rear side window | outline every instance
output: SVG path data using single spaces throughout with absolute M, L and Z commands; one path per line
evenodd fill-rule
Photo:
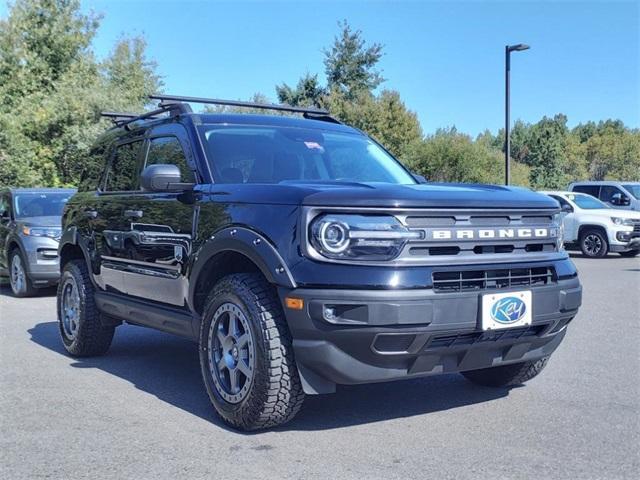
M 146 166 L 157 164 L 174 164 L 180 169 L 182 182 L 191 183 L 195 182 L 194 174 L 188 165 L 187 160 L 179 140 L 175 137 L 161 137 L 151 139 L 147 156 Z
M 10 212 L 9 209 L 9 204 L 8 200 L 7 195 L 0 195 L 0 217 L 8 217 Z
M 107 174 L 105 189 L 107 191 L 133 191 L 139 189 L 138 180 L 138 160 L 143 141 L 135 141 L 130 143 L 122 144 L 117 146 Z
M 600 187 L 596 185 L 578 185 L 573 187 L 573 191 L 583 193 L 594 196 L 594 197 L 598 197 L 599 189 Z
M 93 191 L 97 190 L 102 175 L 105 167 L 105 148 L 103 144 L 101 144 L 91 149 L 89 154 L 84 163 L 79 183 L 78 191 Z

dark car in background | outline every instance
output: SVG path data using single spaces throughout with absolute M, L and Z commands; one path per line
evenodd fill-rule
M 56 189 L 46 188 L 28 189 L 14 188 L 0 190 L 0 276 L 8 276 L 13 294 L 19 297 L 31 296 L 39 288 L 55 285 L 59 278 L 58 245 L 61 233 L 61 217 L 64 206 L 71 196 L 76 192 L 72 189 Z

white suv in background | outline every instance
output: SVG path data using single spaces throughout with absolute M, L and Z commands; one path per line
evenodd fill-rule
M 573 192 L 553 191 L 541 191 L 545 194 L 553 198 L 559 202 L 562 210 L 564 232 L 563 237 L 565 244 L 568 248 L 578 246 L 586 257 L 598 258 L 606 256 L 609 251 L 620 253 L 620 255 L 632 257 L 640 254 L 640 213 L 634 211 L 613 209 L 591 195 Z

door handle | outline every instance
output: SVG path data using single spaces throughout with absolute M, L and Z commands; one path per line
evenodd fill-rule
M 98 212 L 96 210 L 92 209 L 87 209 L 83 210 L 83 215 L 87 218 L 93 219 L 97 217 L 98 216 Z
M 124 216 L 127 218 L 141 218 L 143 215 L 143 211 L 141 210 L 125 210 L 124 212 Z

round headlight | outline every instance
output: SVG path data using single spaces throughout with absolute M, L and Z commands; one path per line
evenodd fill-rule
M 323 222 L 319 230 L 319 240 L 323 249 L 331 253 L 336 254 L 344 252 L 349 246 L 350 241 L 349 240 L 348 226 L 344 223 L 332 221 L 333 222 Z

